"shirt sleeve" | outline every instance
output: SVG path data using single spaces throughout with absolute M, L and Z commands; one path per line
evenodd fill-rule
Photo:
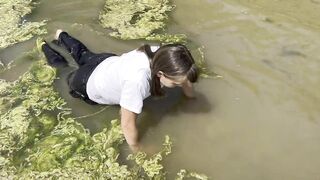
M 126 109 L 135 113 L 140 114 L 142 110 L 144 97 L 143 88 L 141 85 L 141 83 L 133 81 L 125 81 L 123 85 L 120 100 L 120 106 Z

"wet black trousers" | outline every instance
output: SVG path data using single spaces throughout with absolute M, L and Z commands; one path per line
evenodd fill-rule
M 92 52 L 82 43 L 65 32 L 61 32 L 59 36 L 57 44 L 58 45 L 65 48 L 71 55 L 74 59 L 77 64 L 78 64 L 79 68 L 69 74 L 67 80 L 70 91 L 71 96 L 82 99 L 89 104 L 98 104 L 90 100 L 87 94 L 86 89 L 86 85 L 90 75 L 97 66 L 103 61 L 112 56 L 116 56 L 115 54 L 109 53 L 103 53 L 97 54 Z M 58 52 L 56 56 L 51 53 L 47 53 L 44 51 L 45 55 L 50 63 L 50 58 L 57 58 L 57 56 L 61 56 Z

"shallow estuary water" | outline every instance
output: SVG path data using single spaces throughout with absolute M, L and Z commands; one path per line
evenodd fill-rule
M 295 1 L 267 0 L 189 0 L 181 1 L 175 0 L 176 8 L 172 13 L 167 30 L 172 33 L 185 33 L 190 39 L 192 47 L 203 46 L 208 67 L 223 77 L 212 79 L 201 79 L 196 85 L 197 98 L 193 100 L 183 98 L 179 89 L 170 90 L 167 98 L 158 100 L 147 100 L 143 112 L 139 118 L 139 127 L 142 134 L 142 143 L 148 147 L 153 146 L 155 150 L 159 149 L 166 134 L 170 135 L 174 142 L 173 152 L 164 162 L 171 178 L 181 167 L 206 174 L 213 179 L 224 180 L 254 180 L 258 179 L 275 180 L 315 180 L 320 179 L 320 74 L 320 14 L 320 1 L 316 0 Z M 144 41 L 120 41 L 107 36 L 107 31 L 100 27 L 97 18 L 104 4 L 102 0 L 91 1 L 85 0 L 48 0 L 41 2 L 27 19 L 37 21 L 48 18 L 48 32 L 47 39 L 51 40 L 57 28 L 62 28 L 85 43 L 92 50 L 98 52 L 110 51 L 120 54 L 131 50 L 141 45 Z M 119 107 L 113 106 L 94 116 L 84 118 L 80 117 L 102 110 L 105 106 L 90 106 L 69 96 L 64 78 L 73 68 L 60 70 L 60 78 L 56 83 L 57 89 L 73 109 L 74 116 L 93 133 L 100 131 L 105 126 L 108 119 L 118 118 Z M 1 51 L 0 58 L 5 61 L 22 56 L 21 52 L 30 50 L 34 45 L 34 41 L 27 41 Z M 30 63 L 19 58 L 11 70 L 1 74 L 1 78 L 13 80 L 26 71 Z M 127 146 L 123 145 L 123 152 L 127 153 Z

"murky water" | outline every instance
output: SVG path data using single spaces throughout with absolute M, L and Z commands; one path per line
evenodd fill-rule
M 174 140 L 174 152 L 165 162 L 170 175 L 182 167 L 205 173 L 214 179 L 225 180 L 254 180 L 259 179 L 278 180 L 299 180 L 303 179 L 314 180 L 320 179 L 320 118 L 320 21 L 317 20 L 320 15 L 320 1 L 316 0 L 295 1 L 267 0 L 187 0 L 173 2 L 178 5 L 171 17 L 168 32 L 185 33 L 195 45 L 204 46 L 208 66 L 223 77 L 219 79 L 203 79 L 196 85 L 197 99 L 189 100 L 183 98 L 179 89 L 171 90 L 167 98 L 156 101 L 151 99 L 146 102 L 144 113 L 140 116 L 139 123 L 143 144 L 149 149 L 159 149 L 165 134 L 169 134 Z M 97 22 L 98 15 L 103 6 L 104 1 L 72 0 L 67 1 L 57 0 L 42 1 L 29 18 L 33 20 L 49 19 L 47 39 L 52 39 L 55 29 L 62 28 L 81 40 L 91 49 L 97 52 L 112 51 L 119 54 L 133 49 L 141 45 L 142 41 L 124 41 L 116 40 L 104 35 L 107 31 L 101 28 Z M 90 106 L 68 95 L 67 87 L 63 79 L 72 68 L 60 70 L 61 79 L 55 83 L 61 94 L 68 102 L 78 120 L 94 133 L 102 129 L 107 119 L 117 118 L 119 107 L 106 108 L 101 114 L 85 118 L 80 117 L 101 110 L 105 106 Z M 34 42 L 28 41 L 0 52 L 0 58 L 7 60 L 22 56 L 21 51 L 27 51 L 33 47 Z M 13 70 L 0 75 L 3 78 L 13 80 L 26 70 L 30 62 L 19 60 Z M 124 146 L 124 152 L 128 148 Z

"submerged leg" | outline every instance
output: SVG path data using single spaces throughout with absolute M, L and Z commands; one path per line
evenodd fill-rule
M 83 43 L 69 35 L 67 32 L 63 32 L 62 30 L 57 30 L 56 36 L 57 40 L 58 41 L 53 41 L 58 45 L 64 47 L 71 55 L 75 60 L 79 66 L 86 64 L 86 62 L 82 60 L 83 53 L 84 54 L 86 54 L 91 53 Z
M 50 47 L 47 43 L 44 43 L 42 46 L 42 50 L 44 53 L 47 59 L 47 61 L 50 66 L 57 67 L 63 67 L 68 66 L 68 63 L 63 56 L 62 56 L 57 52 Z

